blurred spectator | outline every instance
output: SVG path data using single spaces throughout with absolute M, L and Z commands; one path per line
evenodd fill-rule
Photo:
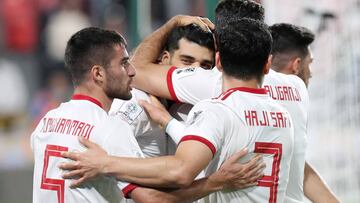
M 60 9 L 50 17 L 47 23 L 45 30 L 45 36 L 47 52 L 51 58 L 57 61 L 63 61 L 66 44 L 71 35 L 83 28 L 88 27 L 91 25 L 89 17 L 85 12 L 85 7 L 87 1 L 83 0 L 64 0 L 60 2 Z
M 2 15 L 4 26 L 5 47 L 14 52 L 23 53 L 27 53 L 35 51 L 37 47 L 38 39 L 38 22 L 39 12 L 36 5 L 36 0 L 0 0 L 0 15 Z
M 29 116 L 31 122 L 30 127 L 30 131 L 33 131 L 33 128 L 37 125 L 40 120 L 45 114 L 45 113 L 54 108 L 58 106 L 63 102 L 68 100 L 72 93 L 72 86 L 69 79 L 67 74 L 65 73 L 64 69 L 53 69 L 49 74 L 47 78 L 47 82 L 46 86 L 35 94 L 31 103 Z
M 5 131 L 9 131 L 15 125 L 19 118 L 24 117 L 26 110 L 26 105 L 28 98 L 27 91 L 27 87 L 26 87 L 24 78 L 22 73 L 17 65 L 11 62 L 4 59 L 0 58 L 0 86 L 3 87 L 0 96 L 0 129 Z

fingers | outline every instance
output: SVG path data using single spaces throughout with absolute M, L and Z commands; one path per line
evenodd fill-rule
M 78 137 L 80 143 L 87 148 L 91 148 L 98 147 L 98 145 L 96 143 L 92 142 L 89 140 L 82 137 Z
M 158 107 L 163 107 L 163 106 L 159 100 L 158 99 L 158 98 L 152 95 L 149 96 L 149 97 L 151 104 L 152 104 Z
M 70 188 L 74 188 L 78 187 L 87 180 L 86 179 L 85 177 L 81 177 L 80 179 L 74 180 L 72 182 L 71 181 Z
M 202 22 L 205 23 L 208 28 L 210 28 L 210 30 L 214 30 L 215 29 L 215 25 L 207 18 L 201 17 L 199 17 Z
M 75 177 L 81 177 L 83 174 L 84 173 L 83 170 L 79 169 L 77 170 L 73 170 L 66 172 L 62 174 L 62 178 L 67 179 L 71 179 Z
M 79 162 L 69 162 L 65 163 L 61 163 L 58 167 L 63 170 L 75 170 L 80 168 L 80 166 Z
M 66 158 L 76 161 L 78 161 L 80 157 L 80 153 L 76 152 L 72 152 L 68 151 L 69 152 L 61 152 L 61 156 L 64 158 Z

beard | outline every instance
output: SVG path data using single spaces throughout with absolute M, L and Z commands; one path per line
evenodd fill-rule
M 104 91 L 109 98 L 113 99 L 115 98 L 125 100 L 130 100 L 132 97 L 131 91 L 129 91 L 129 85 L 122 85 L 118 84 L 120 83 L 119 79 L 114 79 L 116 78 L 110 77 L 108 82 Z

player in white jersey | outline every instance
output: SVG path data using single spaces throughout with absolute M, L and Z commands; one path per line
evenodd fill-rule
M 293 78 L 293 84 L 297 85 L 298 89 L 304 92 L 299 94 L 301 95 L 307 96 L 304 86 L 308 86 L 311 75 L 310 66 L 313 60 L 313 59 L 309 45 L 314 41 L 315 35 L 307 28 L 285 23 L 271 25 L 269 28 L 273 38 L 273 46 L 272 50 L 273 58 L 272 68 L 277 71 L 288 75 Z M 324 202 L 328 203 L 333 202 L 340 202 L 337 198 L 321 179 L 320 177 L 308 162 L 305 161 L 306 139 L 306 131 L 307 127 L 305 121 L 307 121 L 307 111 L 305 105 L 301 105 L 297 108 L 291 108 L 289 99 L 280 100 L 285 96 L 283 87 L 279 99 L 285 107 L 286 105 L 291 115 L 298 115 L 293 117 L 294 123 L 299 123 L 299 125 L 295 125 L 295 132 L 300 136 L 295 136 L 295 141 L 296 145 L 294 152 L 294 160 L 291 165 L 291 171 L 296 171 L 294 172 L 302 175 L 298 176 L 290 176 L 289 184 L 287 194 L 287 202 L 298 202 L 303 201 L 303 197 L 302 193 L 304 192 L 307 198 L 314 202 Z M 273 80 L 273 86 L 279 86 L 274 83 L 277 80 L 269 78 L 269 82 Z M 301 174 L 304 170 L 305 175 Z
M 207 69 L 213 67 L 215 50 L 214 45 L 214 40 L 211 32 L 205 31 L 195 24 L 191 24 L 184 26 L 179 26 L 174 28 L 169 35 L 163 52 L 161 56 L 160 64 L 166 64 L 178 67 L 187 67 L 189 66 Z M 150 120 L 143 109 L 138 103 L 139 100 L 149 100 L 149 95 L 139 89 L 133 89 L 132 92 L 133 98 L 128 101 L 117 99 L 114 100 L 108 115 L 114 116 L 118 116 L 124 119 L 133 128 L 136 139 L 145 156 L 148 157 L 162 156 L 170 154 L 174 154 L 175 144 L 158 125 Z M 168 106 L 170 106 L 174 115 L 178 113 L 175 109 L 191 106 L 187 104 L 180 104 L 176 103 Z
M 266 25 L 258 21 L 247 19 L 241 19 L 231 23 L 227 26 L 218 30 L 220 42 L 219 49 L 221 53 L 216 56 L 217 67 L 223 67 L 223 90 L 224 94 L 220 99 L 212 101 L 205 101 L 196 105 L 192 111 L 191 116 L 187 121 L 187 128 L 174 156 L 163 157 L 145 160 L 137 159 L 129 159 L 110 156 L 95 157 L 90 155 L 100 149 L 94 145 L 89 145 L 90 149 L 86 153 L 66 152 L 62 154 L 77 161 L 81 167 L 63 175 L 66 177 L 75 175 L 80 176 L 79 180 L 74 182 L 75 185 L 90 177 L 99 173 L 115 175 L 118 179 L 133 181 L 140 184 L 154 185 L 173 184 L 184 186 L 194 179 L 197 174 L 206 167 L 206 171 L 210 174 L 219 169 L 224 160 L 240 148 L 248 145 L 250 152 L 266 154 L 266 175 L 258 181 L 258 185 L 248 190 L 236 190 L 232 192 L 224 190 L 215 194 L 216 198 L 211 197 L 209 202 L 238 202 L 242 200 L 246 202 L 280 202 L 284 200 L 292 152 L 293 142 L 291 120 L 287 112 L 267 96 L 264 89 L 258 89 L 264 74 L 268 72 L 270 64 L 271 37 Z M 64 163 L 61 168 L 71 169 L 75 163 Z M 234 39 L 242 38 L 234 43 Z M 237 92 L 237 90 L 245 90 L 245 92 Z M 86 167 L 88 171 L 81 170 Z M 240 104 L 234 106 L 235 102 Z M 251 94 L 251 92 L 260 94 Z
M 161 67 L 161 70 L 158 65 L 151 63 L 161 48 L 162 40 L 168 31 L 165 25 L 151 35 L 137 48 L 140 50 L 147 48 L 148 52 L 140 51 L 134 57 L 132 61 L 138 67 L 138 76 L 136 80 L 135 86 L 148 92 L 154 95 L 179 101 L 194 104 L 200 100 L 217 96 L 221 91 L 221 73 L 215 68 L 209 71 L 198 69 L 192 69 L 192 71 L 183 72 L 177 71 L 175 67 Z M 236 16 L 247 17 L 263 21 L 263 8 L 251 1 L 243 0 L 227 0 L 219 3 L 216 10 L 216 26 L 222 26 L 227 24 L 228 20 Z M 305 166 L 305 183 L 304 187 L 305 195 L 310 198 L 320 198 L 325 197 L 329 198 L 325 202 L 336 199 L 331 193 L 319 176 L 307 163 Z M 296 105 L 300 105 L 302 109 L 307 109 L 307 93 L 303 90 L 298 90 L 299 93 L 304 92 L 304 99 L 298 104 L 292 101 Z M 306 150 L 301 148 L 306 142 L 303 136 L 305 132 L 300 132 L 301 136 L 296 136 L 298 130 L 294 136 L 302 140 L 300 145 L 294 144 L 300 151 Z M 295 83 L 283 85 L 290 87 L 297 86 L 299 79 L 292 77 L 287 80 Z M 307 121 L 301 120 L 304 122 L 299 125 L 295 123 L 295 126 L 306 126 Z M 265 78 L 266 78 L 276 73 L 271 71 Z M 290 177 L 302 177 L 304 175 L 294 175 Z M 300 179 L 298 178 L 297 186 L 301 185 Z M 304 85 L 301 85 L 297 88 L 304 89 Z M 299 193 L 295 196 L 299 197 L 304 195 Z M 308 114 L 303 111 L 302 115 Z M 170 130 L 177 132 L 180 130 Z M 168 72 L 163 70 L 167 68 Z M 150 83 L 154 85 L 145 85 Z M 299 198 L 299 202 L 303 199 Z M 295 173 L 301 171 L 294 171 Z M 297 122 L 297 118 L 294 122 Z M 296 191 L 299 192 L 298 188 Z
M 62 171 L 57 166 L 66 160 L 61 157 L 61 152 L 72 151 L 83 151 L 84 147 L 78 141 L 79 136 L 84 140 L 91 140 L 104 148 L 106 154 L 131 157 L 142 157 L 142 153 L 132 133 L 130 126 L 125 122 L 115 117 L 109 117 L 107 113 L 114 98 L 131 99 L 130 85 L 135 72 L 134 68 L 129 64 L 125 41 L 118 33 L 97 28 L 85 28 L 72 36 L 67 45 L 65 57 L 66 65 L 72 75 L 75 91 L 71 101 L 62 104 L 57 108 L 47 113 L 32 134 L 31 143 L 35 159 L 33 194 L 33 202 L 124 202 L 123 196 L 130 196 L 137 202 L 166 202 L 190 200 L 201 197 L 229 185 L 223 180 L 232 181 L 229 177 L 219 174 L 195 182 L 188 188 L 171 193 L 162 192 L 154 189 L 146 188 L 123 182 L 117 182 L 114 178 L 103 176 L 82 185 L 78 188 L 69 189 L 69 181 L 62 179 Z M 262 165 L 256 164 L 257 160 L 239 167 L 246 169 Z M 253 184 L 253 182 L 247 183 L 239 183 L 235 179 L 232 186 L 240 185 Z M 240 168 L 230 160 L 230 167 Z M 123 191 L 124 195 L 120 195 L 119 188 Z M 242 156 L 243 152 L 236 156 Z M 240 178 L 241 182 L 246 179 Z
M 132 135 L 131 129 L 125 122 L 118 119 L 109 117 L 107 113 L 110 107 L 113 98 L 131 99 L 130 86 L 131 78 L 135 75 L 135 71 L 128 61 L 129 57 L 125 49 L 125 40 L 115 32 L 107 31 L 96 28 L 88 28 L 78 32 L 69 40 L 66 51 L 65 58 L 66 65 L 72 74 L 75 87 L 75 93 L 71 101 L 62 104 L 57 108 L 47 113 L 42 119 L 31 136 L 31 144 L 35 159 L 33 189 L 33 202 L 120 202 L 123 198 L 119 192 L 119 187 L 123 192 L 125 196 L 137 186 L 123 182 L 117 182 L 114 178 L 102 177 L 88 183 L 77 189 L 69 189 L 69 182 L 61 178 L 62 171 L 58 169 L 58 164 L 66 160 L 61 157 L 60 152 L 77 150 L 81 151 L 85 149 L 78 141 L 78 137 L 91 140 L 101 145 L 109 154 L 136 157 L 142 157 L 140 149 Z M 104 51 L 111 56 L 106 58 Z M 117 78 L 121 79 L 116 83 Z

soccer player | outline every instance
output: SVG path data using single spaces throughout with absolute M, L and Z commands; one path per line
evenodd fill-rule
M 80 188 L 70 189 L 69 182 L 61 178 L 62 171 L 57 167 L 60 163 L 66 161 L 61 156 L 61 152 L 72 151 L 81 151 L 85 149 L 78 141 L 78 137 L 95 142 L 104 148 L 109 155 L 133 157 L 142 157 L 142 153 L 128 124 L 114 117 L 110 117 L 107 113 L 114 98 L 130 99 L 132 95 L 130 91 L 132 79 L 136 71 L 130 63 L 124 38 L 117 33 L 112 31 L 103 30 L 99 28 L 86 28 L 74 34 L 68 42 L 65 55 L 65 63 L 71 74 L 75 88 L 75 93 L 70 101 L 62 104 L 57 108 L 48 112 L 42 119 L 31 136 L 31 144 L 35 159 L 33 189 L 33 202 L 120 202 L 131 193 L 131 197 L 138 202 L 159 202 L 192 200 L 203 196 L 227 186 L 252 185 L 254 180 L 249 183 L 240 179 L 229 184 L 223 181 L 234 175 L 219 172 L 210 177 L 194 182 L 189 188 L 167 193 L 152 189 L 140 187 L 124 182 L 117 182 L 114 178 L 103 176 L 83 184 Z M 235 171 L 238 175 L 243 176 L 245 171 L 259 170 L 256 166 L 257 159 L 247 164 L 240 166 L 241 174 Z M 239 168 L 235 161 L 244 154 L 243 150 L 225 164 L 229 168 Z M 123 196 L 119 191 L 119 187 L 123 191 Z
M 233 20 L 233 22 L 217 30 L 219 42 L 219 52 L 216 56 L 216 65 L 223 73 L 223 93 L 218 99 L 206 100 L 195 105 L 190 114 L 183 137 L 174 156 L 162 157 L 150 159 L 141 159 L 121 158 L 113 156 L 93 156 L 99 149 L 85 141 L 90 148 L 84 153 L 78 153 L 64 152 L 63 156 L 78 160 L 83 163 L 88 161 L 93 164 L 84 165 L 76 163 L 64 163 L 61 167 L 74 170 L 64 175 L 66 177 L 76 176 L 80 175 L 80 179 L 74 182 L 75 185 L 92 175 L 99 173 L 115 175 L 118 179 L 127 180 L 140 184 L 153 185 L 176 184 L 180 186 L 187 186 L 201 170 L 205 169 L 207 176 L 218 170 L 222 163 L 240 148 L 247 147 L 253 153 L 265 154 L 267 175 L 260 179 L 256 187 L 242 190 L 216 192 L 205 198 L 210 202 L 282 202 L 285 197 L 285 193 L 288 177 L 293 145 L 293 130 L 291 120 L 286 110 L 280 106 L 266 94 L 266 90 L 260 88 L 263 75 L 269 71 L 271 57 L 269 57 L 272 41 L 267 26 L 259 21 L 249 19 Z
M 269 27 L 273 39 L 272 56 L 273 54 L 272 69 L 278 72 L 291 75 L 296 75 L 301 78 L 307 87 L 311 76 L 310 66 L 313 60 L 311 52 L 310 45 L 314 40 L 315 36 L 312 31 L 306 28 L 286 23 L 279 23 Z M 296 144 L 303 147 L 296 147 L 296 152 L 294 152 L 294 159 L 292 165 L 292 170 L 296 171 L 301 176 L 290 176 L 288 188 L 292 192 L 287 195 L 298 201 L 303 201 L 303 197 L 300 193 L 304 192 L 307 198 L 314 202 L 334 203 L 339 201 L 308 162 L 305 161 L 306 139 L 306 134 L 303 134 L 303 138 L 299 137 L 295 137 L 295 142 Z M 302 127 L 306 129 L 306 125 Z M 302 174 L 303 170 L 305 175 Z M 296 129 L 299 126 L 295 126 Z
M 162 40 L 169 31 L 166 25 L 152 34 L 139 45 L 137 51 L 131 60 L 138 69 L 138 74 L 135 80 L 135 85 L 139 88 L 144 90 L 154 95 L 179 101 L 194 104 L 204 99 L 217 97 L 221 93 L 222 83 L 222 73 L 216 68 L 209 70 L 195 69 L 191 73 L 179 71 L 174 67 L 169 66 L 160 68 L 152 62 L 161 48 Z M 299 160 L 292 162 L 290 173 L 290 183 L 287 192 L 286 202 L 303 201 L 303 187 L 305 157 L 309 98 L 306 86 L 302 80 L 295 76 L 287 75 L 271 70 L 264 78 L 263 86 L 271 97 L 286 108 L 292 116 L 295 130 L 294 135 L 295 142 L 294 149 L 294 158 Z M 217 5 L 215 18 L 216 29 L 227 25 L 230 20 L 237 17 L 248 17 L 262 21 L 264 20 L 264 9 L 260 5 L 248 0 L 226 0 L 221 2 Z M 319 176 L 312 170 L 307 170 L 304 174 L 310 177 L 315 177 L 310 179 L 305 178 L 323 191 L 327 190 L 322 182 L 317 180 L 321 180 Z M 181 140 L 181 130 L 169 128 L 168 132 L 172 132 L 174 139 Z M 172 120 L 169 125 L 172 126 L 180 126 L 172 124 L 177 121 Z M 310 186 L 310 184 L 306 184 L 305 187 Z M 308 164 L 305 168 L 309 169 Z M 305 189 L 305 192 L 310 190 Z
M 188 66 L 208 69 L 213 67 L 215 54 L 214 41 L 212 33 L 204 30 L 199 26 L 195 24 L 190 24 L 173 28 L 168 37 L 165 45 L 165 49 L 161 55 L 161 62 L 159 63 L 184 68 Z M 149 100 L 148 94 L 138 89 L 132 89 L 133 98 L 127 101 L 125 100 L 115 99 L 108 114 L 114 116 L 118 116 L 127 121 L 134 131 L 136 139 L 146 158 L 147 157 L 152 157 L 168 155 L 170 150 L 173 155 L 174 144 L 173 141 L 166 136 L 163 129 L 159 128 L 157 124 L 149 120 L 148 117 L 142 107 L 138 104 L 138 100 Z M 187 114 L 193 105 L 185 104 L 173 104 L 170 111 L 177 115 L 178 109 L 188 109 Z

